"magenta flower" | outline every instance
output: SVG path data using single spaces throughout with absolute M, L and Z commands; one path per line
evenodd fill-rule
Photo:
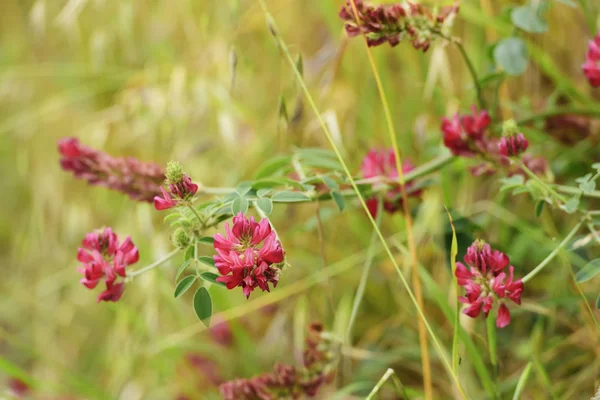
M 464 259 L 466 266 L 462 262 L 457 262 L 455 272 L 458 284 L 466 289 L 466 296 L 460 296 L 459 300 L 468 306 L 462 312 L 475 319 L 482 311 L 486 319 L 495 302 L 499 305 L 498 315 L 496 321 L 496 326 L 501 329 L 510 323 L 510 312 L 505 302 L 508 298 L 517 304 L 521 304 L 521 294 L 523 290 L 523 284 L 521 280 L 514 280 L 514 267 L 509 265 L 510 261 L 507 255 L 497 250 L 492 250 L 490 246 L 481 240 L 476 240 L 468 249 Z M 508 275 L 504 271 L 508 265 Z
M 87 180 L 89 184 L 106 187 L 126 194 L 133 200 L 150 202 L 159 192 L 160 185 L 165 178 L 164 170 L 155 163 L 145 163 L 131 157 L 123 158 L 113 157 L 108 154 L 80 144 L 78 138 L 63 138 L 58 143 L 58 148 L 61 155 L 60 163 L 63 170 L 72 172 L 76 178 Z
M 590 84 L 594 87 L 600 87 L 600 31 L 595 38 L 591 41 L 589 43 L 588 51 L 586 55 L 586 62 L 581 66 L 584 73 Z
M 527 150 L 529 144 L 526 138 L 522 133 L 518 133 L 518 134 L 502 137 L 498 145 L 500 154 L 506 157 L 514 157 L 518 156 Z
M 81 279 L 81 283 L 89 289 L 94 289 L 103 278 L 107 288 L 98 296 L 97 301 L 110 301 L 115 302 L 119 300 L 124 290 L 124 282 L 115 283 L 119 276 L 124 278 L 126 275 L 126 267 L 135 263 L 139 260 L 139 251 L 128 236 L 121 244 L 116 234 L 109 228 L 105 228 L 104 230 L 88 233 L 82 242 L 83 247 L 78 249 L 77 259 L 82 263 L 82 267 L 77 270 L 85 276 Z
M 373 6 L 365 3 L 361 0 L 354 0 L 357 13 L 355 14 L 352 0 L 347 0 L 345 6 L 341 9 L 339 16 L 345 23 L 345 28 L 349 37 L 353 37 L 362 33 L 365 34 L 368 46 L 377 46 L 387 42 L 393 47 L 399 44 L 402 39 L 409 39 L 415 49 L 421 49 L 425 52 L 430 47 L 431 41 L 439 37 L 445 20 L 458 12 L 458 5 L 443 7 L 438 14 L 433 15 L 430 10 L 420 4 L 408 2 L 404 4 L 390 4 Z M 354 16 L 358 14 L 358 22 Z
M 485 110 L 478 112 L 475 106 L 472 106 L 472 115 L 466 115 L 460 116 L 457 114 L 450 119 L 443 117 L 441 129 L 443 133 L 444 145 L 451 150 L 454 155 L 468 157 L 484 152 L 487 146 L 486 139 L 486 130 L 492 120 Z
M 253 217 L 248 218 L 240 212 L 233 219 L 233 228 L 226 224 L 226 234 L 224 238 L 221 234 L 214 235 L 214 247 L 217 253 L 214 257 L 215 264 L 221 275 L 217 280 L 225 284 L 229 290 L 239 286 L 242 287 L 244 295 L 248 298 L 253 290 L 258 287 L 263 291 L 270 291 L 269 283 L 276 287 L 279 278 L 280 264 L 284 259 L 284 252 L 279 241 L 268 220 L 264 219 L 257 223 Z
M 167 178 L 169 185 L 169 193 L 162 187 L 160 188 L 162 196 L 154 196 L 154 206 L 156 210 L 164 210 L 172 208 L 178 205 L 179 203 L 188 201 L 195 195 L 198 190 L 198 185 L 192 182 L 190 177 L 181 170 L 181 167 L 178 163 L 170 162 L 167 168 Z
M 394 149 L 392 148 L 385 150 L 370 150 L 365 157 L 361 165 L 361 172 L 363 177 L 367 179 L 381 177 L 383 183 L 391 186 L 391 189 L 384 194 L 384 209 L 389 213 L 393 213 L 401 209 L 402 205 L 401 185 L 397 183 L 398 179 L 398 173 Z M 378 209 L 378 199 L 374 197 L 367 200 L 367 206 L 372 216 L 375 217 Z M 419 190 L 411 190 L 415 185 L 410 182 L 406 184 L 406 190 L 409 197 L 419 197 L 423 191 Z M 409 160 L 405 160 L 402 168 L 403 174 L 415 169 Z

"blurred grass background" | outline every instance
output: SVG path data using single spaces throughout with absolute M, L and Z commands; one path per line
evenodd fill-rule
M 163 164 L 172 159 L 181 161 L 193 179 L 209 186 L 229 186 L 251 177 L 256 167 L 274 154 L 289 152 L 292 146 L 328 147 L 313 114 L 304 104 L 290 70 L 279 55 L 257 2 L 237 0 L 121 0 L 4 0 L 0 14 L 0 164 L 2 171 L 0 242 L 3 277 L 0 281 L 0 389 L 12 375 L 33 385 L 33 398 L 90 399 L 171 399 L 184 392 L 192 399 L 217 398 L 215 387 L 198 373 L 186 373 L 185 354 L 198 353 L 217 362 L 223 380 L 269 371 L 275 361 L 291 361 L 299 355 L 304 325 L 320 319 L 332 330 L 343 335 L 371 233 L 370 223 L 355 206 L 339 214 L 333 205 L 322 204 L 328 268 L 323 270 L 316 230 L 315 205 L 276 207 L 273 217 L 293 268 L 282 276 L 281 285 L 271 294 L 254 292 L 249 302 L 238 292 L 214 291 L 215 307 L 222 318 L 232 319 L 233 344 L 225 347 L 216 343 L 195 317 L 188 298 L 173 300 L 174 274 L 180 259 L 133 280 L 118 304 L 95 304 L 95 295 L 78 283 L 76 250 L 86 232 L 107 225 L 123 236 L 131 235 L 141 251 L 140 268 L 170 251 L 169 229 L 150 205 L 133 203 L 123 195 L 87 185 L 60 170 L 55 142 L 63 136 L 77 136 L 86 144 L 119 156 L 131 156 Z M 414 210 L 420 264 L 441 292 L 425 284 L 426 312 L 444 343 L 449 347 L 453 330 L 437 302 L 452 301 L 448 260 L 448 226 L 443 204 L 454 210 L 461 248 L 479 236 L 508 253 L 520 276 L 538 264 L 574 224 L 574 219 L 546 210 L 538 220 L 528 199 L 499 194 L 495 178 L 471 178 L 462 159 L 433 177 L 434 183 Z M 513 323 L 498 336 L 502 396 L 510 396 L 525 365 L 535 356 L 547 375 L 538 372 L 528 382 L 523 399 L 589 399 L 599 385 L 599 335 L 569 279 L 568 262 L 580 263 L 594 254 L 583 253 L 559 260 L 526 288 L 523 308 L 513 307 Z M 268 2 L 286 43 L 303 58 L 305 77 L 350 166 L 357 172 L 368 147 L 389 147 L 383 112 L 361 40 L 346 41 L 338 15 L 340 0 L 272 1 Z M 424 55 L 403 44 L 393 50 L 385 45 L 373 50 L 383 78 L 404 155 L 418 165 L 444 153 L 438 119 L 474 104 L 474 92 L 466 70 L 455 48 L 435 45 Z M 351 385 L 357 398 L 363 397 L 389 365 L 417 398 L 422 387 L 415 312 L 388 259 L 378 254 L 354 331 L 353 346 L 342 349 L 346 360 L 337 382 L 339 388 Z M 549 97 L 564 95 L 585 102 L 599 97 L 590 90 L 580 70 L 599 6 L 588 0 L 586 12 L 554 1 L 548 15 L 550 31 L 543 35 L 527 36 L 533 55 L 527 73 L 504 84 L 501 107 L 506 115 L 524 116 L 544 107 Z M 481 75 L 493 71 L 488 44 L 512 32 L 506 8 L 519 3 L 491 0 L 463 1 L 453 34 L 462 38 Z M 538 129 L 530 131 L 531 152 L 548 157 L 558 181 L 569 182 L 599 157 L 596 134 L 569 148 Z M 488 398 L 469 356 L 462 352 L 461 377 L 472 399 Z M 483 320 L 462 320 L 488 367 Z M 433 352 L 436 396 L 451 398 L 451 383 Z M 385 233 L 403 243 L 403 219 L 397 215 L 384 222 Z M 281 121 L 279 110 L 282 95 L 292 118 L 289 125 Z M 329 309 L 326 273 L 331 273 L 335 310 Z M 590 303 L 600 291 L 594 280 L 584 286 Z M 321 398 L 346 398 L 332 387 Z M 400 250 L 397 257 L 408 275 L 409 268 Z M 395 398 L 391 390 L 383 390 L 381 398 Z

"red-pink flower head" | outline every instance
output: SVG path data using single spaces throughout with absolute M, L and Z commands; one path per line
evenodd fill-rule
M 519 132 L 516 122 L 513 120 L 507 120 L 503 126 L 503 135 L 498 144 L 499 153 L 503 156 L 508 157 L 517 157 L 528 149 L 528 142 L 523 134 Z
M 280 265 L 284 260 L 284 252 L 279 241 L 268 220 L 264 218 L 260 222 L 256 222 L 253 217 L 248 218 L 240 212 L 233 219 L 233 226 L 225 225 L 226 229 L 225 237 L 220 234 L 214 235 L 214 247 L 217 253 L 214 257 L 215 264 L 221 275 L 217 280 L 225 284 L 228 289 L 240 286 L 243 290 L 244 295 L 248 298 L 251 292 L 257 287 L 264 291 L 270 291 L 269 283 L 276 287 L 279 277 Z
M 104 280 L 106 288 L 98 297 L 97 301 L 110 301 L 115 302 L 119 300 L 124 290 L 124 282 L 116 282 L 119 277 L 126 277 L 126 267 L 135 263 L 139 260 L 139 251 L 128 236 L 121 244 L 118 238 L 110 227 L 90 233 L 88 233 L 82 242 L 82 247 L 78 249 L 77 259 L 82 263 L 82 267 L 77 270 L 85 276 L 81 279 L 81 283 L 89 289 L 95 288 L 101 280 Z
M 398 173 L 395 154 L 393 148 L 382 150 L 373 149 L 368 152 L 361 165 L 361 174 L 365 179 L 381 178 L 381 182 L 374 184 L 375 187 L 379 184 L 385 184 L 391 186 L 391 189 L 384 194 L 383 198 L 384 204 L 384 208 L 388 213 L 393 213 L 401 209 L 402 205 L 402 190 L 401 186 L 398 182 Z M 378 209 L 378 199 L 374 197 L 367 200 L 367 205 L 372 216 L 375 217 Z M 422 194 L 422 190 L 413 190 L 414 184 L 410 182 L 405 185 L 408 197 L 418 197 Z M 405 160 L 402 167 L 403 174 L 415 169 L 409 160 Z
M 168 193 L 164 188 L 160 188 L 162 195 L 154 197 L 154 205 L 156 210 L 162 210 L 169 209 L 178 205 L 179 203 L 189 201 L 195 195 L 198 190 L 198 185 L 193 183 L 188 175 L 183 172 L 181 165 L 178 162 L 170 161 L 167 166 L 166 174 L 169 191 Z
M 478 112 L 475 106 L 472 106 L 472 114 L 460 116 L 457 114 L 450 119 L 443 117 L 441 129 L 443 133 L 444 144 L 455 155 L 468 157 L 473 156 L 483 151 L 486 146 L 485 137 L 486 130 L 492 120 L 486 110 Z
M 63 138 L 58 143 L 58 149 L 61 155 L 60 163 L 63 170 L 72 172 L 76 178 L 87 180 L 89 184 L 106 187 L 127 194 L 132 200 L 152 202 L 153 197 L 160 192 L 160 186 L 165 177 L 163 168 L 154 163 L 146 163 L 131 157 L 114 157 L 108 154 L 86 146 L 82 145 L 77 138 Z
M 458 300 L 467 305 L 463 312 L 475 319 L 483 310 L 483 315 L 487 317 L 495 302 L 499 304 L 498 316 L 496 322 L 497 327 L 502 328 L 508 325 L 510 321 L 510 313 L 505 303 L 508 298 L 517 304 L 521 304 L 521 294 L 523 290 L 523 284 L 521 280 L 514 280 L 514 267 L 509 265 L 509 257 L 497 250 L 492 250 L 490 246 L 481 240 L 476 240 L 468 249 L 464 259 L 466 266 L 460 262 L 456 263 L 456 275 L 458 284 L 466 289 L 466 296 L 460 296 Z M 505 271 L 508 265 L 508 276 Z
M 600 31 L 595 38 L 591 41 L 589 43 L 588 51 L 586 55 L 586 60 L 582 67 L 584 73 L 590 84 L 594 87 L 600 87 Z

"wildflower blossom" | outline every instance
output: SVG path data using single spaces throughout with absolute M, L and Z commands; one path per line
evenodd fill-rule
M 487 145 L 486 130 L 491 122 L 489 114 L 484 110 L 478 112 L 476 106 L 471 106 L 472 114 L 460 116 L 457 114 L 450 119 L 443 117 L 441 129 L 443 134 L 444 145 L 452 151 L 453 155 L 469 157 L 485 152 Z
M 581 66 L 584 73 L 590 84 L 594 87 L 600 87 L 600 31 L 595 38 L 591 41 L 589 43 L 588 51 L 586 55 L 586 62 Z
M 523 284 L 521 280 L 514 280 L 514 267 L 509 265 L 510 261 L 507 255 L 497 250 L 492 250 L 490 246 L 481 240 L 476 240 L 468 249 L 464 258 L 465 264 L 457 262 L 455 272 L 458 284 L 466 289 L 466 296 L 460 296 L 458 300 L 467 305 L 463 312 L 474 319 L 482 312 L 486 318 L 493 307 L 494 303 L 498 304 L 498 314 L 495 325 L 501 329 L 510 323 L 510 312 L 505 302 L 509 299 L 517 304 L 521 304 L 521 294 L 523 290 Z M 508 266 L 508 275 L 505 271 Z
M 145 163 L 131 157 L 124 158 L 120 157 L 113 157 L 108 154 L 80 144 L 78 138 L 63 138 L 58 143 L 58 148 L 61 155 L 60 165 L 66 171 L 71 171 L 76 178 L 85 179 L 89 184 L 101 186 L 127 194 L 133 200 L 150 202 L 160 191 L 160 185 L 165 178 L 163 169 L 155 163 Z
M 364 33 L 369 46 L 376 46 L 387 42 L 393 47 L 397 45 L 404 39 L 409 39 L 415 49 L 421 49 L 425 51 L 430 47 L 431 41 L 440 36 L 443 29 L 444 21 L 458 13 L 458 5 L 443 7 L 438 14 L 433 15 L 430 10 L 420 4 L 413 3 L 382 5 L 375 6 L 365 3 L 361 0 L 353 0 L 356 8 L 356 14 L 351 0 L 347 0 L 345 5 L 339 13 L 340 18 L 345 21 L 345 28 L 348 36 L 352 37 Z
M 515 121 L 511 119 L 504 122 L 503 129 L 503 136 L 498 143 L 498 149 L 500 154 L 505 157 L 516 157 L 527 150 L 529 144 L 524 135 L 518 131 L 518 127 Z
M 383 207 L 387 212 L 392 213 L 398 211 L 402 206 L 402 190 L 401 185 L 397 183 L 398 179 L 398 172 L 396 164 L 395 151 L 391 148 L 386 150 L 370 150 L 365 157 L 361 165 L 361 172 L 363 177 L 367 179 L 381 177 L 384 184 L 390 185 L 393 187 L 383 195 Z M 375 217 L 378 209 L 378 199 L 374 197 L 367 200 L 367 205 L 372 216 Z M 417 197 L 421 195 L 422 190 L 414 190 L 414 184 L 409 182 L 406 185 L 407 194 L 412 197 Z M 405 160 L 402 168 L 403 174 L 415 169 L 409 160 Z
M 154 196 L 154 206 L 156 210 L 164 210 L 172 208 L 183 202 L 188 201 L 195 195 L 198 190 L 198 185 L 192 182 L 191 178 L 183 172 L 179 163 L 175 162 L 171 162 L 168 164 L 166 174 L 169 191 L 168 193 L 162 186 L 160 189 L 162 196 Z
M 323 337 L 323 325 L 315 323 L 310 326 L 307 338 L 307 349 L 304 355 L 304 366 L 300 368 L 288 365 L 276 364 L 273 372 L 264 374 L 248 379 L 237 379 L 224 383 L 219 387 L 224 400 L 254 400 L 297 399 L 315 396 L 322 385 L 330 381 L 333 377 L 335 362 L 335 357 L 332 351 L 332 343 Z
M 84 275 L 80 282 L 89 289 L 94 289 L 102 279 L 107 287 L 98 297 L 97 301 L 110 301 L 115 302 L 119 300 L 122 295 L 124 288 L 124 282 L 116 282 L 119 276 L 124 278 L 126 275 L 126 267 L 135 263 L 139 260 L 139 251 L 128 236 L 121 244 L 118 238 L 111 228 L 104 228 L 106 229 L 87 234 L 82 243 L 82 247 L 78 249 L 77 259 L 82 263 L 82 267 L 78 271 Z
M 269 282 L 276 288 L 279 278 L 280 264 L 284 259 L 284 252 L 278 239 L 269 222 L 266 218 L 257 223 L 253 217 L 248 218 L 240 212 L 233 219 L 233 226 L 226 225 L 226 236 L 219 234 L 214 235 L 214 247 L 217 253 L 214 257 L 215 264 L 221 275 L 217 280 L 225 284 L 227 288 L 242 287 L 244 295 L 248 298 L 253 290 L 258 287 L 263 291 L 270 291 Z

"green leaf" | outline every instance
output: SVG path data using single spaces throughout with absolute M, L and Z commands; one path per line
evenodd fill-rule
M 561 208 L 569 214 L 574 213 L 578 208 L 580 201 L 580 200 L 579 196 L 574 196 L 574 197 L 567 201 Z
M 532 33 L 542 33 L 548 31 L 548 26 L 546 22 L 539 14 L 536 8 L 531 5 L 525 5 L 513 9 L 511 13 L 511 19 L 514 25 L 527 32 Z
M 592 181 L 587 181 L 589 182 L 581 183 L 580 182 L 579 187 L 583 192 L 587 193 L 591 193 L 595 190 L 596 184 L 596 182 Z
M 280 97 L 278 111 L 279 109 L 279 117 L 285 121 L 287 123 L 289 123 L 289 119 L 286 102 L 285 98 L 282 94 Z
M 296 63 L 296 67 L 301 76 L 303 76 L 304 71 L 303 64 L 303 59 L 301 54 L 299 54 Z
M 459 365 L 459 360 L 460 358 L 458 353 L 459 341 L 459 316 L 460 304 L 458 300 L 456 300 L 456 310 L 454 322 L 454 326 L 452 350 L 452 369 L 454 373 L 457 373 Z M 455 226 L 450 211 L 446 208 L 452 232 L 452 239 L 450 253 L 450 260 L 452 275 L 455 277 L 454 282 L 457 291 L 460 289 L 456 277 L 456 259 L 458 252 L 458 243 Z
M 216 274 L 209 272 L 204 272 L 200 274 L 200 276 L 202 279 L 217 285 L 224 287 L 226 287 L 226 285 L 225 284 L 221 282 L 217 282 L 216 279 L 220 276 Z
M 271 191 L 271 189 L 261 189 L 257 191 L 257 195 L 258 197 L 262 197 L 270 193 Z
M 205 326 L 209 327 L 210 323 L 210 319 L 212 315 L 212 301 L 210 295 L 208 291 L 205 287 L 200 287 L 196 292 L 194 296 L 193 303 L 194 310 L 198 318 Z
M 186 270 L 189 265 L 191 261 L 191 259 L 188 259 L 180 266 L 176 274 L 175 280 L 176 282 L 179 281 L 179 278 L 184 271 Z
M 249 204 L 248 200 L 244 197 L 237 197 L 233 202 L 231 206 L 232 214 L 235 215 L 239 213 L 245 214 L 248 210 Z
M 523 185 L 524 183 L 524 177 L 521 175 L 513 175 L 512 177 L 508 178 L 503 178 L 499 180 L 502 184 L 500 191 L 504 191 L 518 187 Z
M 287 167 L 289 168 L 292 160 L 291 156 L 278 156 L 269 159 L 259 167 L 255 175 L 255 179 L 260 179 L 272 176 Z
M 189 246 L 186 251 L 184 257 L 184 261 L 187 261 L 193 258 L 194 254 L 195 246 L 193 245 L 191 246 Z
M 195 281 L 197 277 L 194 275 L 189 275 L 185 277 L 177 284 L 177 285 L 175 289 L 174 296 L 176 298 L 180 297 L 182 295 L 192 286 Z
M 593 168 L 599 172 L 600 172 L 600 163 L 594 163 L 593 165 L 592 163 L 592 168 Z
M 596 300 L 596 309 L 600 310 L 600 295 L 599 295 Z
M 527 68 L 528 60 L 528 55 L 526 45 L 520 38 L 514 37 L 509 37 L 499 42 L 494 49 L 494 59 L 497 65 L 499 65 L 507 74 L 515 76 L 523 74 Z
M 310 198 L 304 194 L 299 192 L 293 192 L 284 191 L 275 193 L 271 198 L 273 202 L 303 202 L 310 201 Z
M 577 283 L 582 283 L 587 281 L 591 279 L 600 272 L 600 257 L 591 261 L 587 264 L 577 273 L 575 278 Z
M 593 176 L 592 173 L 585 174 L 587 175 L 575 179 L 575 182 L 580 183 L 584 183 L 590 180 L 592 177 Z
M 324 184 L 330 189 L 335 190 L 339 189 L 339 186 L 337 182 L 330 177 L 328 176 L 322 176 L 321 178 Z
M 242 181 L 244 182 L 240 182 L 236 187 L 236 190 L 238 194 L 242 197 L 248 193 L 252 188 L 253 186 L 253 182 L 247 181 Z
M 213 246 L 214 244 L 214 238 L 210 236 L 206 236 L 199 239 L 198 239 L 197 243 Z
M 536 217 L 540 217 L 543 211 L 545 203 L 546 202 L 542 200 L 537 203 L 535 210 Z
M 332 197 L 336 204 L 336 205 L 340 212 L 341 212 L 344 210 L 345 206 L 345 201 L 343 196 L 337 191 L 332 191 L 331 193 Z
M 211 267 L 215 267 L 215 263 L 213 257 L 207 256 L 201 256 L 197 258 L 197 261 L 203 264 Z
M 270 215 L 273 209 L 273 204 L 272 199 L 264 197 L 260 197 L 256 202 L 257 207 L 263 212 L 267 215 Z

